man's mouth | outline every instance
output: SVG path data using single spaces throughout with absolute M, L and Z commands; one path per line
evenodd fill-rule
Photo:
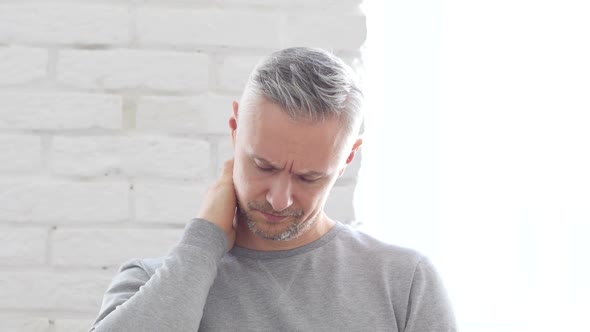
M 259 211 L 267 221 L 274 223 L 278 223 L 278 222 L 282 221 L 287 218 L 287 216 L 277 215 L 267 213 L 260 211 Z

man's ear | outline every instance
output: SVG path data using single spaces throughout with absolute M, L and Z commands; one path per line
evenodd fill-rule
M 348 156 L 347 157 L 346 162 L 344 166 L 340 171 L 338 177 L 342 176 L 346 168 L 354 159 L 357 153 L 362 145 L 363 141 L 361 137 L 358 137 L 353 145 L 351 150 Z
M 238 123 L 238 110 L 239 106 L 237 101 L 234 100 L 232 104 L 233 106 L 233 111 L 232 115 L 229 120 L 229 126 L 231 130 L 232 141 L 232 145 L 235 147 L 236 132 Z

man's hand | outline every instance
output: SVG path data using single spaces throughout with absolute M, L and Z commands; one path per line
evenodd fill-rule
M 233 180 L 233 170 L 234 160 L 232 159 L 225 162 L 222 174 L 213 186 L 209 188 L 197 217 L 214 223 L 224 231 L 228 239 L 228 251 L 234 246 L 236 235 L 234 227 L 234 221 L 236 210 L 236 197 Z

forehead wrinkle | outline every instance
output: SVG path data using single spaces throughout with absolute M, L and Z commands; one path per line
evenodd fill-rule
M 291 165 L 291 167 L 289 167 L 289 172 L 298 176 L 307 176 L 320 177 L 325 176 L 328 174 L 327 173 L 319 171 L 311 170 L 305 170 L 301 172 L 297 172 L 293 170 L 294 164 L 294 160 Z M 270 166 L 275 169 L 279 170 L 283 170 L 284 168 L 279 166 L 271 161 L 265 158 L 254 153 L 250 153 L 251 158 L 256 159 L 269 166 Z

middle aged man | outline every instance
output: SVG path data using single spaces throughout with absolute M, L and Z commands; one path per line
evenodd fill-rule
M 329 218 L 322 209 L 332 186 L 355 156 L 362 143 L 359 134 L 362 95 L 350 71 L 341 60 L 323 50 L 306 48 L 291 48 L 274 53 L 254 70 L 239 103 L 235 102 L 229 124 L 234 147 L 234 160 L 227 162 L 223 174 L 205 197 L 198 217 L 188 224 L 180 241 L 162 258 L 133 260 L 124 264 L 105 294 L 101 311 L 91 331 L 338 331 L 456 331 L 454 319 L 444 290 L 436 272 L 427 259 L 414 251 L 386 244 Z

